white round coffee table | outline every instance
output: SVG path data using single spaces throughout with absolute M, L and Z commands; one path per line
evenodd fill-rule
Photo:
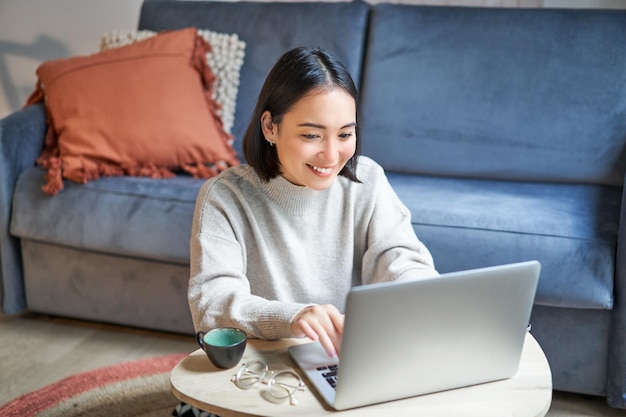
M 291 405 L 287 402 L 277 403 L 268 401 L 263 395 L 265 386 L 256 386 L 248 390 L 239 389 L 231 380 L 238 369 L 221 370 L 212 365 L 202 350 L 195 351 L 175 366 L 170 375 L 171 390 L 178 399 L 201 409 L 215 413 L 222 417 L 260 416 L 277 417 L 298 415 L 315 416 L 336 415 L 362 417 L 434 415 L 440 416 L 479 417 L 502 417 L 506 416 L 527 417 L 545 416 L 550 406 L 552 397 L 552 376 L 547 359 L 535 339 L 529 333 L 526 338 L 518 372 L 510 379 L 457 389 L 338 412 L 326 406 L 306 380 L 307 390 L 297 393 L 298 405 Z M 250 338 L 242 362 L 260 359 L 276 370 L 291 369 L 298 370 L 287 354 L 287 346 L 308 341 L 304 339 L 288 339 L 277 341 L 264 341 Z

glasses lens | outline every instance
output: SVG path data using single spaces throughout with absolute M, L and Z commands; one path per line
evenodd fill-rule
M 300 377 L 296 373 L 289 371 L 282 371 L 275 374 L 268 384 L 268 391 L 273 398 L 281 400 L 292 397 L 298 389 L 302 389 L 303 383 Z
M 252 386 L 257 383 L 264 378 L 268 370 L 268 367 L 265 363 L 257 361 L 244 364 L 238 372 L 236 381 L 238 386 L 242 388 L 248 388 Z

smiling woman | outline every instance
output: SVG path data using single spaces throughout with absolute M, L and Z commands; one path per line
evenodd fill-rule
M 268 74 L 244 138 L 243 149 L 249 165 L 229 170 L 203 186 L 198 196 L 191 241 L 191 276 L 189 288 L 189 301 L 196 330 L 225 326 L 241 328 L 251 336 L 271 339 L 303 335 L 320 341 L 330 356 L 339 352 L 343 327 L 343 305 L 350 286 L 375 282 L 436 275 L 430 253 L 416 237 L 410 222 L 410 214 L 391 188 L 381 167 L 372 160 L 359 156 L 357 90 L 348 71 L 335 57 L 323 50 L 300 47 L 285 53 Z
M 351 180 L 356 181 L 356 163 L 360 148 L 357 122 L 358 108 L 358 92 L 350 75 L 342 63 L 333 56 L 319 49 L 296 48 L 284 54 L 278 61 L 268 75 L 261 91 L 249 125 L 243 140 L 243 150 L 248 163 L 253 166 L 261 178 L 267 181 L 279 175 L 285 176 L 287 158 L 296 155 L 282 155 L 288 150 L 301 149 L 298 159 L 303 162 L 302 157 L 310 158 L 313 151 L 323 149 L 319 146 L 303 148 L 302 142 L 319 143 L 326 146 L 325 154 L 315 155 L 313 159 L 304 161 L 313 171 L 317 167 L 318 171 L 335 173 Z M 284 140 L 276 149 L 272 148 L 281 137 L 300 140 Z M 341 154 L 333 153 L 333 146 L 341 150 Z M 346 160 L 341 161 L 340 156 Z
M 370 159 L 359 155 L 357 91 L 348 71 L 335 57 L 323 50 L 301 47 L 287 52 L 277 62 L 267 77 L 243 140 L 244 155 L 249 164 L 231 168 L 204 184 L 197 197 L 191 240 L 191 274 L 188 297 L 195 328 L 199 331 L 219 327 L 238 327 L 252 337 L 268 339 L 302 336 L 319 341 L 330 356 L 338 355 L 341 345 L 344 319 L 343 312 L 346 295 L 352 286 L 384 281 L 418 278 L 437 275 L 430 253 L 417 238 L 410 223 L 410 214 L 391 188 L 382 168 Z
M 335 178 L 354 155 L 356 150 L 356 106 L 354 98 L 342 89 L 336 88 L 331 89 L 321 88 L 302 98 L 282 118 L 281 123 L 275 123 L 270 112 L 266 110 L 261 117 L 261 123 L 265 139 L 276 147 L 282 176 L 294 185 L 306 186 L 316 190 L 324 189 L 330 186 Z

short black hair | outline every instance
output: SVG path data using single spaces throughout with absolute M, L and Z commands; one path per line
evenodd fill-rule
M 247 163 L 252 166 L 262 180 L 267 181 L 281 174 L 280 165 L 275 147 L 271 147 L 264 137 L 261 126 L 261 117 L 265 111 L 269 111 L 274 123 L 280 123 L 284 115 L 303 97 L 315 90 L 341 88 L 354 98 L 358 116 L 358 93 L 351 75 L 340 60 L 320 48 L 298 47 L 287 52 L 279 58 L 269 73 L 260 92 L 255 108 L 243 138 L 242 148 Z M 356 142 L 355 153 L 346 164 L 339 174 L 355 182 L 360 182 L 356 176 L 356 168 L 358 156 L 360 152 L 360 138 L 357 121 L 355 129 L 356 135 Z

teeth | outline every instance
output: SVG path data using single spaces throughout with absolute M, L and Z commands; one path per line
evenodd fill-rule
M 322 174 L 327 174 L 331 172 L 332 170 L 332 168 L 323 168 L 311 165 L 310 165 L 313 170 Z

